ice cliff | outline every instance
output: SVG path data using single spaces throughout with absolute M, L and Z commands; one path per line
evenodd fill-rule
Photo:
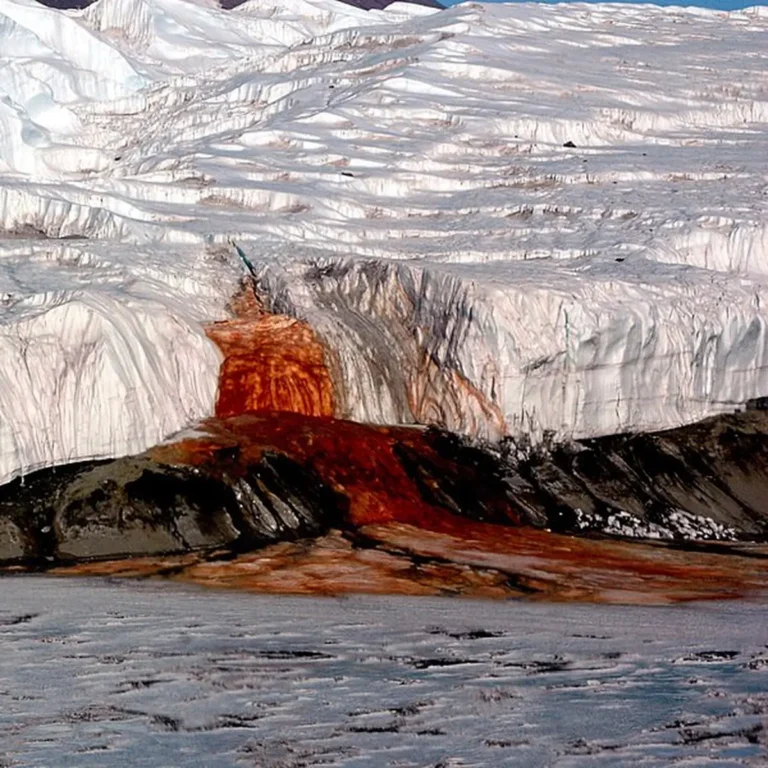
M 32 467 L 141 450 L 214 409 L 220 353 L 204 334 L 203 323 L 223 317 L 242 267 L 228 242 L 236 240 L 253 266 L 267 307 L 307 322 L 325 345 L 339 415 L 382 423 L 433 423 L 486 438 L 519 432 L 580 437 L 670 427 L 730 409 L 768 391 L 768 13 L 758 8 L 733 13 L 627 5 L 464 5 L 441 11 L 400 3 L 370 13 L 329 0 L 251 0 L 228 12 L 204 0 L 100 0 L 82 11 L 57 11 L 26 0 L 3 0 L 0 17 L 0 482 Z

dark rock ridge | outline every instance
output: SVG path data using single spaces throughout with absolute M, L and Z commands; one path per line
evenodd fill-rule
M 0 562 L 44 566 L 88 560 L 218 550 L 241 554 L 277 542 L 317 537 L 333 529 L 342 529 L 352 540 L 361 526 L 391 523 L 461 532 L 462 525 L 531 526 L 560 532 L 640 538 L 768 541 L 768 413 L 752 411 L 718 418 L 664 433 L 617 436 L 534 449 L 509 442 L 501 450 L 478 447 L 444 431 L 377 427 L 295 414 L 255 414 L 208 422 L 201 427 L 208 436 L 159 447 L 141 456 L 40 470 L 0 488 Z
M 344 499 L 329 491 L 310 469 L 304 468 L 284 456 L 266 455 L 236 478 L 214 468 L 204 471 L 195 467 L 164 465 L 144 456 L 44 469 L 0 488 L 0 561 L 25 561 L 33 565 L 161 553 L 178 553 L 205 549 L 226 548 L 234 552 L 254 549 L 274 542 L 320 535 L 342 521 Z
M 596 532 L 643 538 L 768 540 L 768 413 L 754 410 L 708 419 L 693 425 L 658 433 L 619 435 L 530 450 L 510 442 L 505 447 L 507 459 L 516 469 L 524 499 L 546 509 L 550 528 L 564 532 Z
M 159 447 L 143 455 L 39 470 L 0 488 L 0 563 L 20 562 L 39 567 L 89 560 L 221 549 L 236 553 L 260 548 L 275 542 L 317 537 L 332 528 L 353 530 L 356 524 L 380 521 L 383 507 L 388 517 L 419 523 L 439 517 L 457 516 L 494 523 L 536 523 L 535 518 L 519 520 L 498 459 L 475 447 L 466 446 L 440 433 L 409 428 L 389 429 L 287 413 L 238 417 L 206 423 L 212 438 Z
M 64 10 L 69 9 L 83 9 L 93 4 L 97 0 L 36 0 L 41 4 L 50 7 Z M 366 10 L 383 9 L 397 0 L 340 0 L 341 2 L 354 7 Z M 445 7 L 436 0 L 400 0 L 402 1 L 438 9 Z M 220 0 L 221 7 L 228 10 L 243 4 L 247 0 Z

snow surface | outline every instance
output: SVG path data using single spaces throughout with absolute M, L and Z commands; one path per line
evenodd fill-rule
M 30 577 L 4 579 L 0 626 L 0 735 L 4 760 L 15 766 L 75 768 L 126 766 L 349 766 L 583 766 L 674 765 L 764 766 L 768 757 L 768 669 L 766 605 L 744 602 L 655 609 L 644 608 L 393 598 L 302 599 L 180 589 L 168 584 L 81 582 Z
M 249 256 L 275 309 L 309 320 L 329 346 L 343 415 L 374 422 L 431 422 L 486 438 L 522 431 L 580 437 L 688 423 L 768 393 L 768 12 L 760 7 L 738 12 L 619 5 L 463 5 L 439 12 L 401 3 L 370 13 L 328 0 L 252 0 L 228 12 L 205 0 L 100 0 L 84 11 L 56 11 L 27 0 L 3 0 L 0 10 L 0 266 L 2 377 L 0 392 L 0 481 L 39 465 L 139 450 L 213 409 L 218 354 L 201 333 L 201 320 L 221 317 L 239 268 L 225 244 L 233 237 Z

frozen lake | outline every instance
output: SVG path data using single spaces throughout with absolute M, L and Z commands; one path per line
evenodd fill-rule
M 765 604 L 738 602 L 658 608 L 374 597 L 294 598 L 199 590 L 166 583 L 3 577 L 0 621 L 0 766 L 152 766 L 500 766 L 755 765 L 768 765 L 768 611 Z

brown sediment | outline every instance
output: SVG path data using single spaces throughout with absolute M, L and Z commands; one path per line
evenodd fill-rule
M 768 548 L 761 547 L 762 557 L 686 552 L 648 544 L 586 540 L 525 528 L 502 531 L 467 523 L 467 530 L 435 531 L 396 523 L 362 528 L 367 545 L 361 548 L 337 531 L 313 541 L 285 542 L 233 558 L 214 554 L 146 558 L 82 564 L 53 573 L 132 577 L 156 576 L 210 587 L 239 589 L 276 594 L 335 595 L 353 593 L 418 595 L 452 595 L 479 598 L 504 598 L 525 597 L 542 600 L 629 604 L 667 604 L 693 600 L 732 599 L 766 592 L 768 585 Z
M 233 302 L 234 318 L 209 325 L 206 330 L 208 335 L 219 347 L 224 357 L 220 372 L 216 416 L 226 417 L 250 411 L 285 411 L 314 416 L 334 416 L 333 384 L 326 365 L 324 348 L 306 323 L 286 316 L 265 313 L 251 292 L 243 291 Z
M 429 595 L 447 594 L 491 598 L 513 597 L 521 594 L 508 587 L 506 574 L 486 569 L 472 569 L 460 564 L 433 562 L 416 563 L 407 558 L 381 550 L 356 548 L 337 530 L 314 541 L 284 542 L 233 559 L 197 558 L 191 563 L 189 557 L 167 558 L 144 558 L 85 564 L 53 572 L 68 574 L 131 577 L 161 576 L 169 579 L 212 587 L 244 590 L 276 594 L 330 595 L 360 593 L 374 594 Z
M 437 528 L 416 530 L 402 526 L 369 526 L 362 531 L 382 547 L 423 558 L 435 558 L 472 568 L 504 572 L 515 576 L 517 585 L 526 587 L 536 597 L 546 599 L 633 603 L 666 603 L 697 599 L 725 599 L 768 590 L 768 546 L 756 546 L 740 553 L 737 547 L 730 553 L 726 547 L 719 553 L 685 551 L 660 543 L 599 540 L 563 535 L 526 527 L 512 529 L 469 521 L 460 535 Z

